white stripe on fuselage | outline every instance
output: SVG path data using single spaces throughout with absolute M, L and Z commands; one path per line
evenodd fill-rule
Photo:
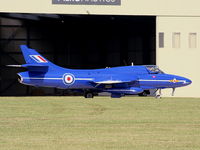
M 53 80 L 63 80 L 63 78 L 31 78 L 25 77 L 22 79 L 27 79 L 40 80 L 46 80 L 44 79 Z M 82 80 L 91 81 L 94 79 L 92 78 L 75 78 L 75 80 Z
M 94 79 L 92 78 L 75 78 L 75 80 L 85 80 L 88 81 L 86 80 L 91 81 Z
M 63 78 L 31 78 L 25 77 L 22 79 L 26 79 L 39 80 L 46 80 L 44 79 L 53 80 L 63 80 Z M 141 79 L 137 81 L 151 82 L 172 82 L 169 80 L 147 80 Z M 75 80 L 86 81 L 91 81 L 94 79 L 92 78 L 75 78 Z M 186 81 L 184 80 L 178 80 L 178 82 L 182 82 L 186 83 Z
M 60 80 L 64 78 L 33 78 L 25 77 L 22 79 L 27 79 L 40 80 L 48 79 L 51 80 Z
M 147 80 L 139 79 L 141 80 L 137 80 L 139 81 L 152 82 L 173 82 L 170 80 Z M 178 80 L 178 82 L 187 82 L 184 80 Z

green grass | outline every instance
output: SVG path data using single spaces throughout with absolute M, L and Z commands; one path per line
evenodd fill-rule
M 105 97 L 100 97 L 92 99 L 86 99 L 79 97 L 0 97 L 0 150 L 108 150 L 167 150 L 200 150 L 200 99 L 184 98 L 161 98 L 163 99 L 129 97 L 118 99 L 113 99 Z

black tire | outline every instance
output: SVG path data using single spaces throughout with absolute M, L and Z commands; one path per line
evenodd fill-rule
M 86 92 L 88 93 L 85 93 L 84 97 L 87 98 L 93 98 L 94 96 L 95 95 L 91 92 Z
M 148 95 L 147 92 L 144 91 L 143 94 L 144 98 L 145 97 Z
M 137 95 L 143 97 L 147 96 L 148 95 L 144 92 L 141 93 Z
M 161 95 L 156 95 L 155 98 L 157 99 L 161 99 Z
M 150 91 L 146 90 L 141 93 L 137 95 L 145 97 L 148 96 L 150 93 Z

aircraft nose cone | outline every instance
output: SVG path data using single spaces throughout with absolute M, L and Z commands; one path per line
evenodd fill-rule
M 186 78 L 185 79 L 185 84 L 188 85 L 192 83 L 192 81 L 190 79 Z
M 174 76 L 174 80 L 170 80 L 174 83 L 176 83 L 177 86 L 181 87 L 182 86 L 186 86 L 191 84 L 193 82 L 189 79 L 181 76 Z

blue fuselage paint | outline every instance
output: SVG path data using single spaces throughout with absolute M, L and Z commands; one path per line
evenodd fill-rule
M 155 89 L 172 88 L 180 87 L 185 86 L 191 84 L 191 80 L 180 76 L 172 75 L 163 73 L 158 67 L 154 65 L 146 66 L 133 66 L 117 67 L 101 69 L 85 70 L 79 70 L 63 68 L 56 65 L 51 62 L 38 53 L 36 50 L 29 48 L 25 45 L 21 45 L 20 47 L 24 57 L 26 64 L 20 65 L 22 67 L 27 69 L 29 71 L 18 73 L 20 79 L 20 83 L 33 86 L 40 87 L 51 87 L 63 89 L 69 89 L 87 92 L 89 91 L 93 93 L 96 92 L 110 92 L 112 97 L 120 97 L 121 95 L 132 94 L 136 94 L 145 93 L 145 90 Z
M 58 68 L 50 68 L 46 73 L 40 72 L 28 71 L 19 73 L 22 79 L 20 83 L 40 87 L 53 87 L 63 89 L 92 89 L 96 90 L 100 92 L 119 93 L 130 94 L 136 94 L 140 93 L 145 90 L 155 89 L 172 88 L 180 87 L 185 86 L 191 84 L 191 80 L 180 76 L 173 75 L 162 73 L 149 73 L 145 66 L 128 66 L 124 67 L 118 67 L 102 69 L 86 70 L 81 70 L 65 69 L 60 67 Z M 111 77 L 116 74 L 121 76 L 121 79 L 128 77 L 133 77 L 134 81 L 130 83 L 116 84 L 108 88 L 105 86 L 94 84 L 94 80 L 101 78 L 105 76 L 109 76 Z

